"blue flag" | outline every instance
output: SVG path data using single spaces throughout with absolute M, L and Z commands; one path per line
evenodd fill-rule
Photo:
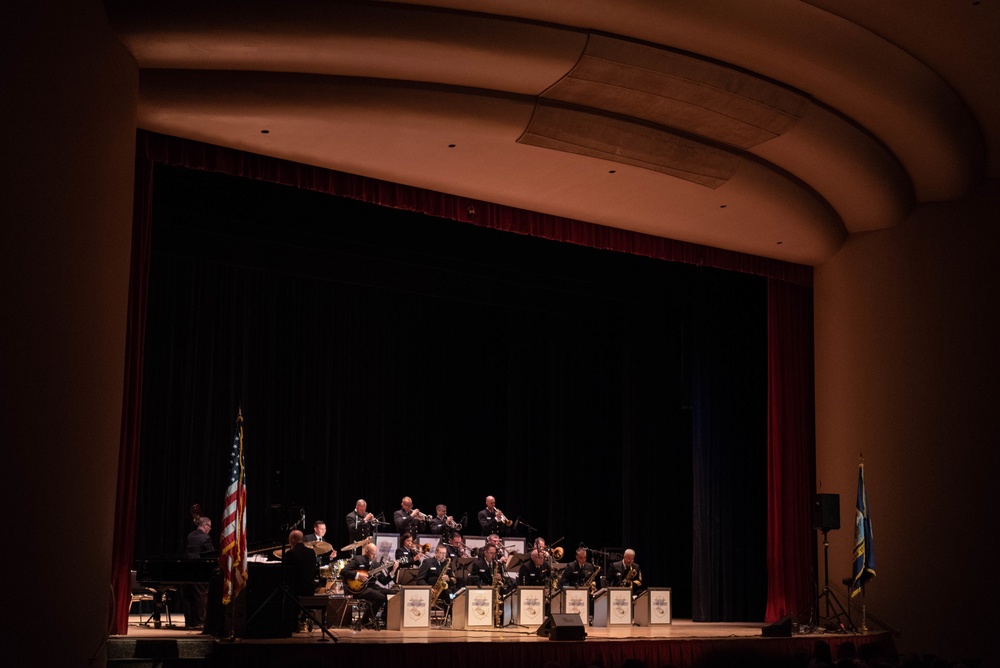
M 865 583 L 876 575 L 875 558 L 871 518 L 865 486 L 863 464 L 859 468 L 856 508 L 854 560 L 853 565 L 853 578 L 851 586 L 851 597 L 855 596 L 862 590 Z

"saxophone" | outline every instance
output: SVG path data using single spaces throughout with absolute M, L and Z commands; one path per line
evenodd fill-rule
M 438 578 L 432 588 L 430 598 L 430 607 L 433 608 L 438 599 L 444 590 L 448 588 L 448 582 L 443 577 L 447 572 L 450 565 L 451 558 L 449 556 L 445 562 Z
M 590 593 L 593 594 L 596 588 L 596 578 L 601 569 L 600 566 L 595 565 L 594 569 L 588 578 L 582 583 L 581 587 L 588 588 L 590 589 Z
M 630 566 L 629 570 L 623 578 L 622 584 L 633 588 L 637 586 L 641 586 L 641 575 L 634 566 Z
M 502 628 L 502 608 L 503 598 L 501 590 L 503 583 L 502 567 L 498 562 L 494 562 L 494 567 L 492 581 L 494 612 L 494 627 Z

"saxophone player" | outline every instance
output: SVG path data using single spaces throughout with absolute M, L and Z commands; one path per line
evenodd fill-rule
M 562 579 L 562 585 L 565 587 L 572 587 L 583 586 L 590 580 L 595 573 L 596 567 L 595 565 L 587 561 L 587 552 L 586 548 L 581 547 L 576 550 L 575 556 L 575 560 L 567 565 L 563 572 Z
M 450 583 L 453 579 L 452 575 L 444 571 L 444 565 L 448 558 L 447 547 L 443 544 L 439 544 L 435 550 L 434 556 L 423 559 L 414 584 L 432 586 L 436 584 L 439 578 L 443 578 Z
M 633 549 L 625 549 L 622 560 L 612 563 L 609 567 L 607 576 L 608 586 L 617 587 L 631 587 L 633 595 L 637 595 L 642 589 L 642 576 L 641 569 L 635 561 L 635 553 Z
M 494 574 L 502 566 L 497 560 L 497 549 L 495 545 L 488 544 L 480 550 L 480 557 L 474 564 L 469 579 L 469 584 L 473 586 L 478 585 L 486 587 L 491 586 Z

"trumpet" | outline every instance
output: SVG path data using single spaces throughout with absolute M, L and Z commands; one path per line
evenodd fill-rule
M 496 509 L 496 514 L 495 516 L 497 521 L 501 522 L 507 526 L 511 526 L 513 523 L 513 521 L 506 517 L 500 509 Z
M 427 514 L 422 513 L 419 509 L 414 509 L 410 514 L 411 518 L 422 520 L 420 521 L 429 522 L 432 518 L 432 516 Z
M 463 524 L 454 521 L 453 517 L 448 516 L 445 522 L 445 525 L 452 529 L 456 531 L 461 531 L 463 528 Z

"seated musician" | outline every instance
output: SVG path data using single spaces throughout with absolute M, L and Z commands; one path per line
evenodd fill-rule
M 518 583 L 523 586 L 543 586 L 548 584 L 551 572 L 546 554 L 535 547 L 530 554 L 530 561 L 521 565 L 518 574 Z
M 326 523 L 322 520 L 317 520 L 314 524 L 312 534 L 305 535 L 303 539 L 304 543 L 328 543 L 326 536 Z M 336 558 L 337 554 L 336 550 L 331 550 L 323 554 L 319 554 L 317 549 L 317 559 L 320 566 L 326 566 L 330 564 L 331 560 Z
M 349 512 L 346 516 L 346 524 L 351 543 L 360 541 L 373 535 L 377 522 L 373 514 L 367 511 L 367 502 L 363 499 L 359 499 L 356 503 L 356 507 L 354 511 Z M 354 553 L 357 555 L 361 553 L 361 549 L 357 548 Z
M 382 587 L 377 584 L 387 585 L 391 579 L 385 571 L 371 577 L 368 573 L 378 566 L 376 560 L 379 550 L 378 546 L 373 543 L 369 543 L 362 548 L 362 553 L 352 558 L 344 567 L 340 575 L 344 581 L 346 590 L 356 598 L 368 601 L 371 605 L 373 615 L 377 616 L 385 607 L 387 600 L 387 595 Z
M 413 500 L 408 496 L 401 499 L 401 508 L 395 511 L 393 519 L 397 532 L 402 534 L 407 532 L 416 535 L 425 530 L 426 526 L 424 519 L 424 515 L 417 509 L 413 507 Z
M 447 555 L 449 558 L 456 559 L 471 556 L 470 551 L 464 542 L 462 535 L 456 532 L 451 535 L 451 536 L 446 546 L 447 551 Z
M 503 566 L 499 562 L 497 558 L 497 549 L 495 545 L 487 543 L 485 547 L 480 550 L 480 557 L 473 565 L 472 570 L 469 576 L 469 586 L 475 586 L 488 587 L 492 586 L 494 573 L 498 570 L 503 574 Z
M 569 563 L 563 571 L 562 582 L 562 587 L 577 587 L 586 585 L 591 579 L 595 572 L 595 565 L 587 561 L 587 550 L 581 547 L 576 550 L 574 561 Z
M 634 561 L 635 557 L 635 551 L 627 548 L 623 554 L 623 559 L 613 563 L 609 566 L 607 577 L 607 585 L 610 587 L 631 587 L 633 596 L 638 595 L 642 590 L 642 576 L 640 566 Z
M 398 568 L 417 568 L 424 557 L 422 550 L 416 545 L 413 535 L 405 532 L 402 536 L 402 545 L 395 551 L 395 558 L 398 564 Z
M 435 550 L 434 555 L 423 559 L 419 569 L 415 584 L 420 585 L 428 585 L 433 586 L 442 576 L 446 581 L 450 581 L 454 578 L 451 572 L 451 564 L 449 564 L 448 573 L 444 571 L 445 562 L 449 560 L 447 548 L 444 544 L 439 544 Z

